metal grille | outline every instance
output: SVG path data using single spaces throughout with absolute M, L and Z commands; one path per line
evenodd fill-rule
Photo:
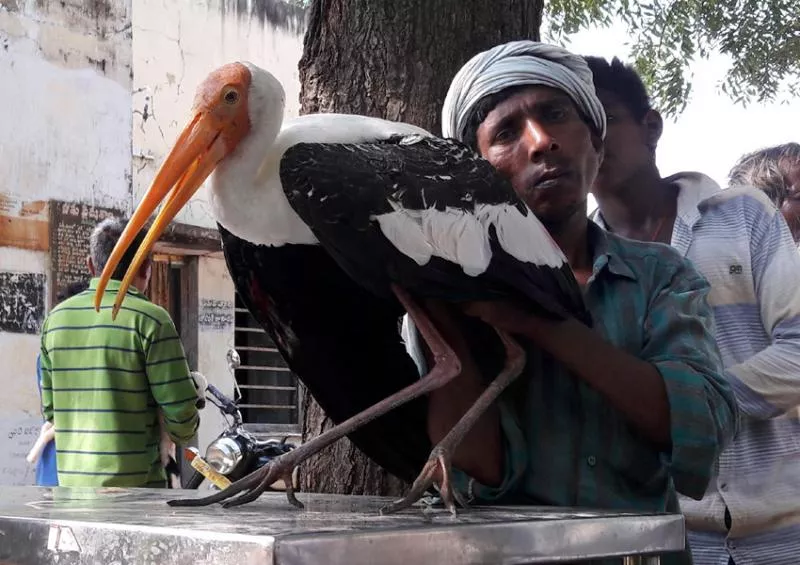
M 235 346 L 240 355 L 241 365 L 234 374 L 242 394 L 240 403 L 243 419 L 248 428 L 257 432 L 287 431 L 299 431 L 298 392 L 297 378 L 289 369 L 270 338 L 244 306 L 237 294 L 235 305 Z

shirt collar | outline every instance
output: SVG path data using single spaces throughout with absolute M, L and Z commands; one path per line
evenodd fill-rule
M 721 187 L 711 178 L 699 172 L 681 172 L 664 179 L 664 182 L 678 186 L 677 215 L 690 229 L 701 217 L 705 202 L 721 191 Z
M 587 236 L 593 259 L 593 267 L 592 280 L 605 269 L 615 275 L 635 280 L 638 280 L 635 274 L 620 256 L 620 238 L 608 232 L 599 225 L 593 221 L 588 220 Z
M 109 279 L 106 286 L 106 292 L 118 292 L 122 282 L 115 279 Z M 88 289 L 90 291 L 95 291 L 99 283 L 100 277 L 95 277 L 91 279 Z M 126 293 L 127 294 L 134 295 L 143 297 L 142 293 L 138 289 L 131 285 Z

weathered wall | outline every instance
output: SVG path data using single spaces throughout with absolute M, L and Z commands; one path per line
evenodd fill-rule
M 131 163 L 131 78 L 132 66 L 130 0 L 74 0 L 46 1 L 0 0 L 0 105 L 3 109 L 0 132 L 0 192 L 31 201 L 57 197 L 63 200 L 77 200 L 97 205 L 127 207 L 130 203 Z
M 190 110 L 196 87 L 216 67 L 238 60 L 251 62 L 272 72 L 282 83 L 286 91 L 286 114 L 291 117 L 299 113 L 299 82 L 297 64 L 301 56 L 304 25 L 303 12 L 278 0 L 201 0 L 178 2 L 164 2 L 160 0 L 137 0 L 133 9 L 134 78 L 133 171 L 134 194 L 137 201 L 148 187 L 160 164 L 190 116 Z M 179 221 L 207 227 L 216 227 L 208 211 L 206 190 L 204 186 L 178 217 Z
M 234 292 L 233 283 L 227 270 L 224 258 L 220 256 L 208 256 L 199 258 L 198 273 L 198 370 L 223 393 L 233 399 L 233 376 L 227 367 L 226 350 L 234 345 Z M 225 428 L 225 421 L 216 408 L 209 403 L 203 412 L 197 438 L 199 449 L 203 452 L 207 446 Z
M 71 0 L 47 1 L 0 0 L 0 107 L 4 108 L 0 125 L 0 358 L 5 359 L 0 384 L 6 393 L 0 407 L 0 484 L 32 484 L 34 474 L 23 459 L 39 431 L 41 420 L 35 367 L 39 344 L 38 329 L 46 310 L 48 257 L 47 199 L 55 198 L 126 209 L 131 202 L 131 78 L 132 66 L 130 0 Z
M 44 296 L 49 296 L 48 199 L 75 201 L 128 211 L 142 195 L 187 118 L 195 88 L 212 69 L 231 60 L 248 60 L 273 72 L 287 90 L 287 116 L 299 113 L 297 64 L 302 52 L 303 12 L 278 0 L 135 0 L 0 0 L 0 158 L 0 357 L 8 361 L 0 377 L 0 386 L 12 392 L 0 408 L 0 453 L 12 455 L 0 467 L 0 484 L 33 483 L 33 475 L 23 458 L 38 433 L 40 419 L 38 393 L 35 380 L 35 362 L 39 342 L 37 320 L 22 319 L 16 289 L 42 285 Z M 232 378 L 225 362 L 226 349 L 233 344 L 233 287 L 221 256 L 200 257 L 198 267 L 198 369 L 227 394 L 233 394 Z M 177 221 L 215 228 L 207 209 L 205 191 L 201 190 Z M 202 451 L 223 426 L 213 408 L 205 412 L 197 442 Z
M 24 458 L 38 434 L 42 422 L 39 407 L 39 396 L 36 381 L 36 358 L 39 348 L 39 332 L 46 294 L 45 277 L 47 262 L 47 253 L 5 247 L 2 254 L 2 265 L 0 269 L 0 323 L 6 331 L 0 332 L 0 359 L 4 360 L 0 381 L 3 391 L 3 400 L 0 404 L 0 453 L 2 457 L 0 464 L 0 484 L 32 484 L 33 475 Z

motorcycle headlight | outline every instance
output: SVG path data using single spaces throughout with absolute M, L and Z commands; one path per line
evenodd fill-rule
M 235 469 L 235 468 L 241 461 L 243 457 L 241 448 L 235 440 L 227 437 L 217 439 L 207 447 L 205 459 L 219 474 L 226 475 Z

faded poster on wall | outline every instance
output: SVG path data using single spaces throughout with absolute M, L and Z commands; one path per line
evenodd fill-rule
M 0 332 L 28 334 L 39 334 L 45 313 L 45 275 L 37 273 L 26 273 L 0 272 Z

